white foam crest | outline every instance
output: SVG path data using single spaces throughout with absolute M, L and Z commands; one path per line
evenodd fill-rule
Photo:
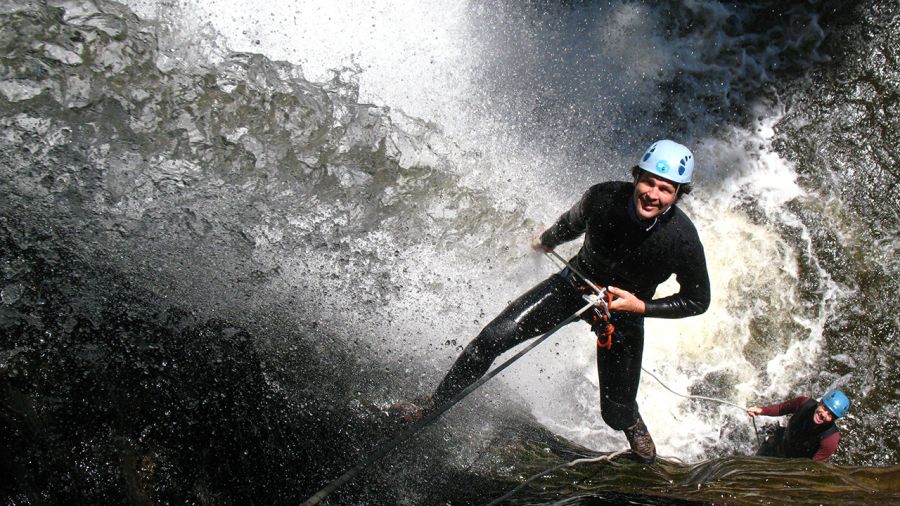
M 233 49 L 257 52 L 301 64 L 308 79 L 326 80 L 331 69 L 349 65 L 359 67 L 360 100 L 382 104 L 432 123 L 436 149 L 428 153 L 452 159 L 465 186 L 489 189 L 499 209 L 514 209 L 513 199 L 527 199 L 524 216 L 549 225 L 592 181 L 620 177 L 638 154 L 632 142 L 647 142 L 634 132 L 617 130 L 642 103 L 655 103 L 658 84 L 684 68 L 702 75 L 704 68 L 690 58 L 691 47 L 678 47 L 658 37 L 650 7 L 634 3 L 587 7 L 593 24 L 584 28 L 575 17 L 562 24 L 580 29 L 599 75 L 578 76 L 562 55 L 548 65 L 533 49 L 565 33 L 552 27 L 504 25 L 495 13 L 488 23 L 471 17 L 482 13 L 471 2 L 412 1 L 387 4 L 373 0 L 342 2 L 262 3 L 245 0 L 186 1 L 183 12 L 197 16 L 196 24 L 211 22 Z M 780 111 L 763 108 L 756 114 L 764 119 L 752 128 L 701 140 L 694 154 L 700 164 L 695 193 L 684 202 L 705 244 L 713 285 L 713 305 L 705 315 L 681 320 L 647 319 L 644 365 L 674 389 L 685 392 L 713 372 L 726 373 L 735 386 L 731 401 L 747 405 L 765 393 L 782 393 L 811 367 L 821 346 L 822 328 L 834 302 L 836 289 L 829 288 L 816 313 L 797 312 L 797 253 L 779 235 L 772 222 L 801 226 L 785 209 L 785 204 L 801 195 L 792 167 L 768 145 Z M 383 304 L 389 319 L 372 322 L 377 334 L 399 336 L 384 348 L 398 355 L 421 356 L 423 346 L 439 348 L 426 356 L 439 376 L 460 350 L 439 344 L 454 339 L 463 347 L 507 302 L 554 270 L 525 260 L 524 252 L 509 253 L 503 260 L 517 261 L 486 272 L 484 263 L 461 251 L 445 251 L 424 243 L 392 260 L 397 283 L 412 285 Z M 583 326 L 572 326 L 553 340 L 562 344 L 540 347 L 502 378 L 524 396 L 543 423 L 578 442 L 601 449 L 617 449 L 622 441 L 599 418 L 593 339 Z M 726 408 L 699 408 L 666 391 L 645 376 L 638 399 L 662 452 L 698 457 L 716 441 Z M 767 362 L 765 376 L 744 357 L 753 319 L 770 310 L 794 317 L 805 335 L 784 338 L 788 344 Z M 337 284 L 321 288 L 323 300 L 335 306 L 339 318 L 355 317 Z M 283 262 L 307 263 L 295 271 L 299 282 L 305 269 L 331 269 L 327 259 L 288 259 Z M 749 200 L 763 217 L 756 224 L 738 207 Z M 428 163 L 398 143 L 405 163 Z M 373 233 L 359 249 L 379 250 L 370 244 L 392 240 Z M 569 129 L 548 137 L 534 131 L 559 126 Z M 556 94 L 570 101 L 556 110 L 548 100 Z M 556 65 L 562 70 L 560 76 L 538 75 Z M 585 82 L 585 88 L 564 88 L 573 82 Z M 577 116 L 602 119 L 579 124 Z M 541 106 L 556 117 L 540 118 Z M 554 146 L 540 140 L 566 139 Z M 395 122 L 405 122 L 403 113 L 393 115 Z M 460 317 L 441 318 L 444 310 Z M 674 290 L 670 282 L 659 293 Z

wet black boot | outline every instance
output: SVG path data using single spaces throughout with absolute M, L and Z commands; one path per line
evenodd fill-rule
M 656 455 L 655 445 L 643 420 L 639 417 L 636 423 L 632 426 L 623 430 L 630 445 L 631 451 L 630 456 L 639 461 L 650 465 L 654 462 Z

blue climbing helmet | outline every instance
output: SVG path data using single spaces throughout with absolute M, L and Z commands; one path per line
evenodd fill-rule
M 829 409 L 835 417 L 840 418 L 844 417 L 848 411 L 850 406 L 850 400 L 844 393 L 838 390 L 831 390 L 823 396 L 822 401 L 825 407 Z
M 694 160 L 691 151 L 685 146 L 670 140 L 659 140 L 650 146 L 643 155 L 638 165 L 643 170 L 677 184 L 687 184 L 691 182 L 694 165 Z

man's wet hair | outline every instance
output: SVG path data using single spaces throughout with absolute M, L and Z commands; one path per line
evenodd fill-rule
M 680 198 L 683 196 L 687 195 L 692 191 L 692 187 L 691 183 L 672 183 L 678 185 L 677 197 Z M 637 179 L 642 173 L 647 172 L 636 165 L 632 167 L 632 175 L 634 179 Z

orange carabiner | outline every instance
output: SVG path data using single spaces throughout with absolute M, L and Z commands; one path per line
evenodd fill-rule
M 612 349 L 612 334 L 616 331 L 616 327 L 609 321 L 609 303 L 612 302 L 613 296 L 607 289 L 606 294 L 606 307 L 604 311 L 600 313 L 602 315 L 603 325 L 603 332 L 597 333 L 597 347 L 602 348 L 608 351 Z
M 615 330 L 614 325 L 606 321 L 605 327 L 602 334 L 598 335 L 597 342 L 598 348 L 606 349 L 607 351 L 611 350 L 613 343 L 613 334 Z

